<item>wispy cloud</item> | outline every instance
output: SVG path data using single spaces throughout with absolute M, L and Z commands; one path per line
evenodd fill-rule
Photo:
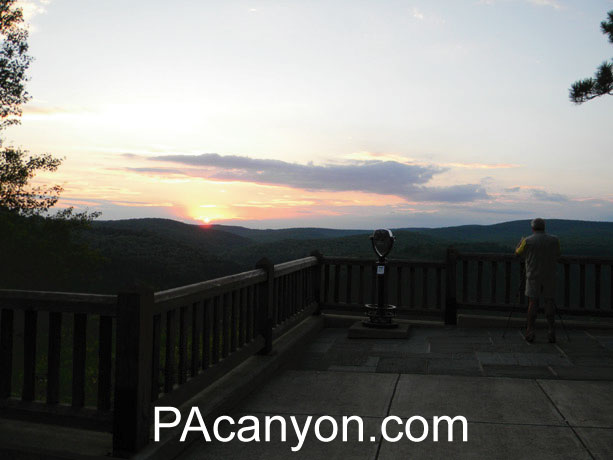
M 22 9 L 24 18 L 27 21 L 31 20 L 34 16 L 46 13 L 46 6 L 50 4 L 52 0 L 19 0 L 16 4 L 17 7 Z
M 416 19 L 420 20 L 424 20 L 424 15 L 418 8 L 414 7 L 413 6 L 412 13 L 413 17 Z
M 566 8 L 557 0 L 521 0 L 525 3 L 540 7 L 550 7 L 557 10 L 560 10 Z M 479 4 L 489 5 L 493 5 L 499 3 L 506 3 L 515 1 L 517 0 L 479 0 Z
M 393 161 L 409 165 L 433 165 L 445 168 L 481 169 L 508 169 L 521 167 L 521 165 L 513 163 L 491 163 L 457 162 L 428 163 L 403 156 L 398 154 L 363 151 L 361 152 L 355 152 L 342 157 L 349 160 L 366 161 L 370 161 L 374 160 L 381 161 Z
M 532 198 L 542 201 L 561 202 L 565 202 L 569 200 L 569 199 L 566 195 L 544 191 L 544 190 L 535 189 L 530 191 Z
M 273 185 L 280 185 L 309 190 L 340 191 L 355 191 L 386 195 L 392 195 L 415 201 L 446 202 L 468 202 L 489 198 L 485 188 L 480 184 L 466 184 L 436 187 L 426 185 L 434 176 L 447 170 L 438 166 L 409 164 L 392 161 L 368 161 L 321 165 L 292 163 L 278 160 L 260 159 L 233 155 L 223 156 L 213 153 L 198 155 L 165 155 L 146 158 L 152 161 L 187 165 L 184 174 L 210 180 L 246 182 Z M 136 172 L 151 173 L 150 168 L 131 168 Z M 175 173 L 177 168 L 171 168 L 167 173 Z
M 541 6 L 550 7 L 556 9 L 556 10 L 563 9 L 563 6 L 556 0 L 527 0 L 532 4 L 537 6 Z

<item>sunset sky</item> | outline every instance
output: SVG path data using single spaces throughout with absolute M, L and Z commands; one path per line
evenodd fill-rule
M 350 0 L 218 1 L 188 0 L 22 0 L 30 27 L 30 52 L 34 57 L 27 89 L 34 98 L 25 106 L 21 124 L 4 132 L 5 144 L 66 158 L 60 170 L 37 180 L 62 184 L 65 190 L 60 205 L 103 212 L 102 219 L 165 217 L 191 222 L 227 223 L 258 228 L 313 226 L 353 228 L 436 226 L 497 222 L 535 217 L 613 221 L 613 97 L 603 97 L 576 107 L 567 98 L 571 82 L 592 75 L 599 64 L 613 57 L 613 48 L 598 26 L 613 7 L 613 0 L 468 0 L 438 1 Z

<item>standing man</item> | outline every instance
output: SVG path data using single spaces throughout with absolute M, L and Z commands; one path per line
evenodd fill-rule
M 541 218 L 536 218 L 531 221 L 532 235 L 521 240 L 516 249 L 515 253 L 525 259 L 526 282 L 525 289 L 525 294 L 529 299 L 529 303 L 527 315 L 527 328 L 525 338 L 526 342 L 533 342 L 535 337 L 535 323 L 537 315 L 537 299 L 543 299 L 548 327 L 548 343 L 555 343 L 556 339 L 555 334 L 554 300 L 555 294 L 557 263 L 560 253 L 560 245 L 557 237 L 545 233 L 545 221 Z

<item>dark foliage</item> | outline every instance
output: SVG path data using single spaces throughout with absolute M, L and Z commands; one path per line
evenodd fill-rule
M 603 95 L 613 95 L 613 62 L 604 61 L 598 68 L 595 73 L 594 77 L 582 79 L 577 81 L 572 84 L 569 92 L 569 96 L 572 102 L 579 104 Z M 601 23 L 601 29 L 603 34 L 608 35 L 609 42 L 613 44 L 613 10 L 607 13 L 608 19 Z

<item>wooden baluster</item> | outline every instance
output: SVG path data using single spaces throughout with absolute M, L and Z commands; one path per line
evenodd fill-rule
M 24 375 L 22 391 L 22 399 L 25 401 L 33 401 L 35 398 L 35 381 L 36 359 L 36 344 L 37 322 L 37 311 L 27 310 L 24 314 Z
M 463 260 L 462 263 L 462 302 L 468 302 L 468 280 L 469 276 L 468 271 L 468 260 Z
M 284 321 L 288 319 L 291 315 L 292 289 L 291 281 L 292 277 L 292 274 L 288 274 L 283 276 L 284 283 L 284 287 L 283 291 L 285 300 L 284 303 Z
M 200 320 L 200 313 L 203 309 L 203 302 L 196 302 L 192 304 L 192 309 L 191 316 L 192 322 L 191 361 L 191 365 L 190 374 L 192 377 L 198 375 L 201 364 L 200 363 L 200 345 L 201 343 L 200 338 L 202 322 Z
M 297 312 L 298 308 L 298 300 L 297 296 L 298 288 L 298 272 L 291 273 L 290 283 L 291 289 L 290 293 L 291 301 L 290 306 L 291 304 L 290 316 L 293 316 Z
M 445 269 L 446 280 L 445 301 L 445 305 L 443 313 L 443 319 L 446 324 L 453 325 L 457 324 L 457 262 L 458 254 L 456 250 L 451 247 L 448 247 L 446 252 Z
M 442 270 L 439 266 L 436 269 L 436 286 L 435 301 L 436 303 L 435 308 L 442 308 L 441 298 L 442 298 L 441 294 L 442 284 Z
M 496 294 L 497 282 L 497 261 L 492 261 L 491 278 L 491 295 L 490 300 L 492 304 L 496 304 L 497 298 Z
M 505 265 L 505 304 L 510 304 L 511 302 L 511 262 L 506 260 Z
M 179 319 L 180 317 L 179 334 L 179 369 L 178 382 L 180 385 L 186 382 L 187 378 L 187 336 L 188 332 L 187 319 L 187 314 L 188 310 L 186 306 L 180 308 Z
M 522 259 L 518 265 L 519 271 L 519 301 L 520 305 L 524 305 L 525 303 L 525 273 L 524 269 L 525 263 Z M 522 290 L 522 286 L 523 284 L 524 288 Z
M 595 307 L 596 309 L 600 309 L 600 290 L 601 284 L 601 265 L 599 264 L 595 264 L 595 283 L 594 287 L 595 291 L 594 293 L 595 297 L 594 296 L 595 302 Z
M 346 294 L 346 298 L 345 302 L 348 304 L 351 304 L 352 296 L 352 265 L 347 265 L 347 277 Z
M 336 263 L 335 267 L 334 291 L 334 297 L 333 299 L 336 306 L 339 302 L 339 298 L 340 276 L 341 265 Z
M 610 266 L 610 296 L 609 301 L 610 307 L 613 311 L 613 264 L 611 265 Z
M 414 308 L 415 304 L 415 293 L 416 289 L 415 278 L 415 268 L 412 264 L 409 269 L 409 292 L 410 296 L 409 301 L 409 306 Z
M 365 266 L 360 264 L 359 269 L 359 276 L 358 295 L 359 293 L 358 301 L 360 305 L 364 305 L 364 291 L 365 287 L 364 282 L 364 278 Z
M 12 369 L 13 347 L 14 323 L 14 314 L 13 310 L 7 309 L 2 309 L 1 313 L 0 346 L 0 398 L 9 398 L 11 395 Z
M 581 263 L 580 266 L 580 308 L 583 309 L 585 308 L 585 264 Z
M 225 358 L 229 355 L 231 347 L 231 317 L 232 301 L 232 297 L 231 293 L 224 293 L 223 296 L 222 325 L 222 358 Z
M 164 388 L 164 392 L 168 393 L 173 390 L 175 382 L 175 356 L 176 334 L 176 310 L 168 310 L 166 316 L 166 338 L 165 357 Z
M 212 343 L 213 337 L 212 333 L 213 319 L 213 302 L 211 298 L 204 300 L 203 305 L 202 342 L 202 360 L 201 366 L 204 371 L 211 366 L 212 360 Z
M 152 358 L 151 393 L 151 400 L 154 401 L 159 398 L 160 386 L 160 359 L 161 337 L 161 314 L 157 314 L 153 316 L 152 335 Z
M 377 267 L 374 263 L 371 267 L 371 284 L 370 303 L 375 304 L 378 302 L 377 297 L 377 273 L 376 275 Z
M 247 296 L 246 287 L 239 290 L 240 296 L 240 318 L 239 329 L 240 333 L 239 338 L 239 347 L 243 347 L 245 345 L 247 332 L 247 325 L 248 321 L 247 316 Z
M 238 347 L 239 325 L 239 307 L 240 295 L 238 290 L 232 291 L 231 322 L 231 352 L 236 351 Z
M 222 307 L 222 301 L 221 296 L 216 296 L 213 300 L 213 332 L 212 351 L 211 364 L 217 364 L 220 360 L 221 349 L 222 339 L 223 318 Z
M 479 259 L 477 269 L 477 277 L 476 294 L 477 296 L 476 301 L 477 303 L 481 303 L 482 299 L 482 289 L 483 281 L 482 283 L 483 273 L 483 261 Z
M 396 304 L 399 308 L 402 304 L 402 267 L 403 266 L 399 265 L 397 266 L 396 275 L 397 286 L 396 299 Z
M 272 281 L 273 285 L 272 313 L 273 326 L 280 323 L 281 319 L 280 306 L 281 298 L 280 294 L 281 290 L 280 291 L 281 280 L 280 278 L 276 278 Z
M 59 400 L 60 358 L 61 346 L 61 331 L 62 313 L 58 312 L 49 312 L 49 319 L 48 351 L 47 358 L 47 385 L 46 400 L 47 404 L 57 404 Z
M 113 321 L 111 316 L 100 316 L 99 323 L 99 339 L 98 382 L 97 408 L 102 411 L 108 411 L 111 407 L 111 386 L 112 364 L 112 355 Z
M 86 358 L 86 339 L 87 315 L 83 313 L 75 313 L 73 316 L 73 358 L 72 381 L 72 392 L 71 403 L 74 408 L 84 407 L 85 397 L 85 380 Z
M 566 309 L 570 308 L 570 264 L 568 263 L 564 263 L 564 305 Z
M 427 308 L 428 306 L 428 271 L 427 267 L 423 266 L 419 268 L 421 268 L 421 285 L 422 283 L 421 290 L 422 294 L 421 301 L 421 307 L 423 308 Z
M 328 301 L 330 288 L 329 290 L 330 280 L 330 267 L 329 263 L 325 262 L 324 269 L 324 288 L 322 298 L 322 303 L 327 305 Z
M 254 325 L 255 314 L 254 313 L 256 308 L 255 299 L 255 286 L 249 286 L 247 289 L 247 314 L 248 320 L 247 324 L 246 343 L 249 343 L 253 340 L 255 323 Z
M 300 285 L 299 298 L 300 302 L 299 305 L 299 309 L 302 310 L 309 304 L 308 299 L 309 295 L 308 282 L 309 277 L 310 279 L 311 269 L 304 269 L 300 271 L 299 277 L 300 281 L 299 287 Z

